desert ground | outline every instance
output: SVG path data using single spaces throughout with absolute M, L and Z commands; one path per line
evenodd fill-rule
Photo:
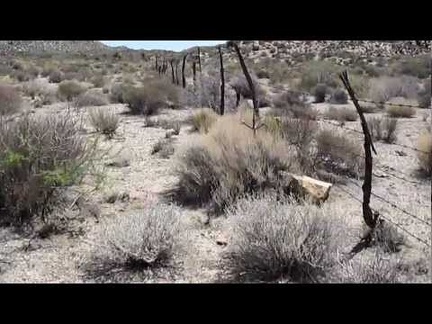
M 179 53 L 142 53 L 115 51 L 85 56 L 64 53 L 48 56 L 38 53 L 15 55 L 11 49 L 0 58 L 0 185 L 0 283 L 73 283 L 106 282 L 162 283 L 274 282 L 281 283 L 426 283 L 431 281 L 431 174 L 432 152 L 430 92 L 430 53 L 396 54 L 383 45 L 386 55 L 376 56 L 357 44 L 323 47 L 324 56 L 310 57 L 308 45 L 286 41 L 242 43 L 240 47 L 254 82 L 262 126 L 255 134 L 248 126 L 252 124 L 253 102 L 236 53 L 230 48 L 223 47 L 225 75 L 225 113 L 220 113 L 220 67 L 218 50 L 201 48 L 199 71 L 195 48 Z M 365 229 L 362 208 L 364 172 L 364 137 L 358 114 L 338 77 L 338 72 L 347 69 L 351 82 L 370 126 L 374 145 L 371 207 L 385 221 L 376 230 L 370 245 L 347 260 L 343 257 L 360 241 Z M 279 177 L 285 171 L 319 180 L 331 186 L 327 196 L 316 205 L 309 195 L 300 200 Z M 83 143 L 83 152 L 72 158 L 71 143 Z M 67 168 L 82 158 L 78 176 Z M 185 53 L 185 88 L 182 84 L 182 60 Z M 177 64 L 177 78 L 170 65 Z

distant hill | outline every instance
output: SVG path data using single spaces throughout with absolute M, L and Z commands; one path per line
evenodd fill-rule
M 68 53 L 73 54 L 83 53 L 90 54 L 94 54 L 113 50 L 114 49 L 98 41 L 51 41 L 40 40 L 36 41 L 0 41 L 0 55 L 12 55 L 20 53 L 25 54 L 41 54 L 45 53 L 54 54 Z

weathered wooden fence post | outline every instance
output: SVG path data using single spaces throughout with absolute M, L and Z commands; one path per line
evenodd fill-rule
M 221 46 L 218 47 L 220 59 L 220 68 L 221 86 L 221 90 L 220 109 L 220 115 L 224 115 L 225 105 L 225 80 L 224 73 L 223 58 L 222 53 Z

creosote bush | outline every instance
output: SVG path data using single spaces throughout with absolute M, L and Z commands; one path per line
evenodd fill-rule
M 84 174 L 91 156 L 91 151 L 84 137 L 80 135 L 80 129 L 76 118 L 66 115 L 45 116 L 41 118 L 31 117 L 27 115 L 15 121 L 8 123 L 0 119 L 0 183 L 0 198 L 1 220 L 10 224 L 19 225 L 35 216 L 45 216 L 56 206 L 61 202 L 62 194 L 62 189 L 77 183 Z
M 148 207 L 142 212 L 125 216 L 117 216 L 103 223 L 101 229 L 96 233 L 91 246 L 91 252 L 88 259 L 83 262 L 87 277 L 98 282 L 129 282 L 151 280 L 156 278 L 165 277 L 165 271 L 169 277 L 174 274 L 179 265 L 175 258 L 182 253 L 184 243 L 180 220 L 181 212 L 179 208 L 173 205 L 156 204 Z
M 108 105 L 109 103 L 108 98 L 103 94 L 95 92 L 88 91 L 84 93 L 83 93 L 76 98 L 75 101 L 75 105 L 78 107 L 100 106 Z
M 321 103 L 325 102 L 326 94 L 328 93 L 328 89 L 326 84 L 320 83 L 316 85 L 316 86 L 313 90 L 313 94 L 315 98 L 315 103 Z
M 325 282 L 327 274 L 336 265 L 338 248 L 340 248 L 343 234 L 342 217 L 338 217 L 338 213 L 327 206 L 320 207 L 308 204 L 299 205 L 293 201 L 281 201 L 268 194 L 261 197 L 251 197 L 240 200 L 228 211 L 228 225 L 230 236 L 228 248 L 224 255 L 223 262 L 231 281 L 252 282 L 276 282 L 309 283 Z
M 50 72 L 48 78 L 50 83 L 59 83 L 63 81 L 64 79 L 64 75 L 61 71 L 57 70 Z
M 21 108 L 22 100 L 17 90 L 13 87 L 8 85 L 2 84 L 0 84 L 0 116 L 3 115 L 12 114 L 17 112 Z

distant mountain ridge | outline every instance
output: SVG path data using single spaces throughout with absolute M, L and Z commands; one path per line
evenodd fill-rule
M 28 54 L 57 53 L 72 53 L 70 54 L 85 53 L 87 54 L 104 52 L 113 50 L 114 49 L 98 41 L 52 41 L 39 40 L 35 41 L 0 41 L 0 55 L 11 55 L 19 53 Z

